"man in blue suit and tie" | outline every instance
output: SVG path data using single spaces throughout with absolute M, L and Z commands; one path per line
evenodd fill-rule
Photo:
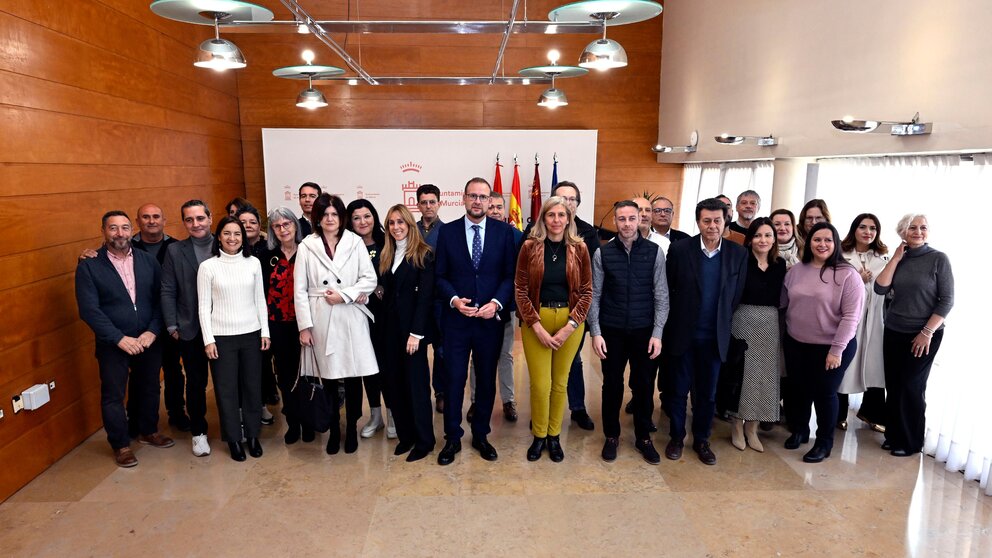
M 438 456 L 438 464 L 445 465 L 452 463 L 461 448 L 463 403 L 470 353 L 474 363 L 477 379 L 475 411 L 471 421 L 474 448 L 488 461 L 497 460 L 497 452 L 487 439 L 495 396 L 495 383 L 497 364 L 503 341 L 503 324 L 510 319 L 508 310 L 512 299 L 516 256 L 512 227 L 486 216 L 492 190 L 485 179 L 476 177 L 469 180 L 464 189 L 463 202 L 466 208 L 466 216 L 441 226 L 436 252 L 436 278 L 438 295 L 442 304 L 441 326 L 443 333 L 443 349 L 447 375 L 445 392 L 444 421 L 446 444 Z

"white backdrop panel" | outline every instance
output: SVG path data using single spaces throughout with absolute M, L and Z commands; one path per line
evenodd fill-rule
M 286 206 L 299 214 L 298 189 L 303 182 L 315 181 L 326 191 L 341 197 L 346 204 L 357 198 L 369 198 L 383 219 L 389 206 L 404 202 L 419 220 L 415 192 L 419 184 L 436 184 L 441 190 L 440 218 L 446 222 L 464 215 L 462 196 L 465 181 L 477 175 L 492 183 L 495 175 L 495 156 L 500 153 L 503 191 L 508 214 L 513 171 L 513 154 L 518 155 L 524 223 L 530 214 L 530 192 L 534 174 L 534 154 L 539 156 L 542 199 L 546 199 L 550 191 L 554 153 L 559 158 L 558 179 L 574 181 L 581 189 L 584 202 L 578 209 L 580 218 L 592 222 L 594 207 L 598 132 L 594 130 L 426 130 L 404 129 L 262 129 L 267 208 Z

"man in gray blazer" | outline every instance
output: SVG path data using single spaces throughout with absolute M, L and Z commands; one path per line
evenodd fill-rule
M 210 256 L 214 238 L 211 232 L 212 221 L 209 209 L 203 201 L 193 199 L 182 204 L 181 212 L 183 223 L 189 235 L 187 239 L 169 244 L 163 265 L 161 291 L 161 302 L 163 318 L 168 333 L 179 342 L 180 350 L 186 373 L 186 403 L 192 437 L 192 449 L 195 456 L 209 455 L 210 449 L 207 439 L 206 404 L 206 389 L 208 378 L 208 365 L 198 317 L 197 274 L 199 265 Z

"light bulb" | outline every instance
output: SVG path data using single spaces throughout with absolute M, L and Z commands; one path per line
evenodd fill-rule
M 557 49 L 553 49 L 548 52 L 547 57 L 549 61 L 550 61 L 552 65 L 556 64 L 560 58 L 560 53 Z
M 312 64 L 313 61 L 315 57 L 313 51 L 309 50 L 304 50 L 301 55 L 304 61 L 308 64 Z

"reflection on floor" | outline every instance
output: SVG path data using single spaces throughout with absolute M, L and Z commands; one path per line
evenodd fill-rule
M 117 468 L 101 430 L 0 506 L 0 552 L 7 556 L 147 555 L 152 556 L 581 556 L 992 556 L 992 499 L 981 495 L 977 484 L 944 469 L 931 458 L 893 458 L 879 448 L 881 437 L 851 417 L 851 430 L 839 434 L 833 457 L 818 465 L 803 464 L 800 451 L 783 450 L 786 434 L 781 428 L 762 434 L 766 452 L 739 451 L 730 445 L 728 425 L 716 420 L 713 443 L 719 464 L 705 467 L 688 448 L 682 461 L 648 465 L 634 452 L 629 414 L 622 417 L 624 431 L 618 461 L 608 465 L 599 458 L 603 440 L 599 415 L 600 366 L 585 346 L 588 404 L 598 429 L 588 433 L 566 422 L 562 437 L 567 459 L 556 465 L 545 456 L 535 464 L 527 462 L 529 404 L 526 371 L 518 341 L 515 347 L 519 421 L 511 424 L 494 415 L 492 441 L 501 455 L 496 463 L 485 462 L 467 446 L 450 467 L 437 466 L 436 453 L 413 465 L 391 455 L 394 444 L 381 433 L 361 443 L 357 454 L 326 456 L 322 441 L 288 447 L 282 443 L 283 423 L 263 428 L 264 457 L 234 463 L 216 435 L 216 413 L 211 405 L 213 455 L 202 459 L 191 455 L 189 434 L 175 434 L 177 446 L 163 450 L 133 444 L 140 465 L 132 469 Z M 661 449 L 667 441 L 667 421 L 662 418 L 656 444 Z M 438 414 L 434 423 L 440 439 L 442 424 Z

